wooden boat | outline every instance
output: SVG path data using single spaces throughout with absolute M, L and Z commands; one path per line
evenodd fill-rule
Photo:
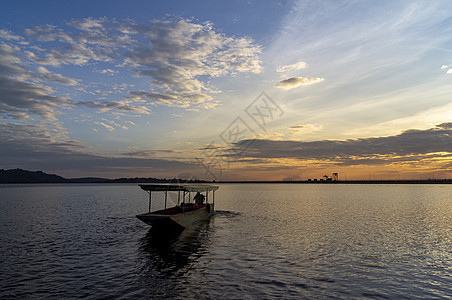
M 149 212 L 137 215 L 136 217 L 145 223 L 152 226 L 152 230 L 160 232 L 175 231 L 181 231 L 192 224 L 200 220 L 205 219 L 214 213 L 214 201 L 215 191 L 219 188 L 218 186 L 201 184 L 194 185 L 176 184 L 148 184 L 144 185 L 138 185 L 144 190 L 149 193 Z M 164 192 L 164 209 L 153 211 L 151 213 L 152 197 L 153 192 Z M 169 192 L 177 192 L 178 204 L 173 207 L 167 208 L 167 200 Z M 209 193 L 212 192 L 212 200 L 209 204 Z M 192 193 L 197 193 L 192 202 L 191 197 Z

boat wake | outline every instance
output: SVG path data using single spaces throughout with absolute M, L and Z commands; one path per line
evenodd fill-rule
M 228 217 L 232 218 L 233 217 L 237 217 L 242 215 L 242 212 L 238 212 L 222 210 L 216 210 L 215 213 L 215 215 L 223 217 Z

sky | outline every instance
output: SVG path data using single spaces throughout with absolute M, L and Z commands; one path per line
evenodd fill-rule
M 83 177 L 146 177 L 218 180 L 304 180 L 339 173 L 339 179 L 407 179 L 452 178 L 452 1 L 210 1 L 18 1 L 2 0 L 0 4 L 0 169 L 20 168 L 54 173 L 68 178 Z

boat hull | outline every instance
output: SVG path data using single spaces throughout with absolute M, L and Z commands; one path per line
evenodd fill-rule
M 137 218 L 147 224 L 152 226 L 152 230 L 157 231 L 182 231 L 187 227 L 199 221 L 207 218 L 211 216 L 214 212 L 214 204 L 209 204 L 197 210 L 175 214 L 169 214 L 148 213 L 137 215 Z

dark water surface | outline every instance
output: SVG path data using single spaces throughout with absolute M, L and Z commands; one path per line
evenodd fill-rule
M 233 299 L 306 298 L 366 298 L 381 299 L 448 298 L 452 296 L 452 185 L 361 185 L 223 184 L 215 196 L 217 213 L 210 220 L 200 223 L 173 240 L 163 240 L 152 236 L 148 226 L 134 217 L 147 210 L 147 194 L 134 185 L 0 185 L 0 298 L 95 298 L 138 299 L 169 298 Z M 155 198 L 153 209 L 157 209 L 159 200 Z

